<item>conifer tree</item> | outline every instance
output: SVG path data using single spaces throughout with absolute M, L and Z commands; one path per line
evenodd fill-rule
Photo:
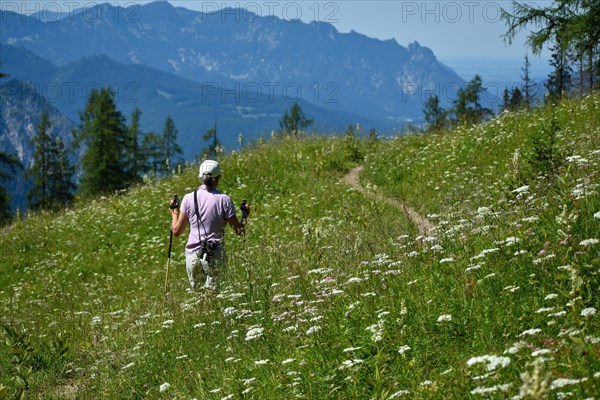
M 147 132 L 143 137 L 141 146 L 144 163 L 143 168 L 144 172 L 149 172 L 156 178 L 164 169 L 165 164 L 163 135 L 158 134 L 154 132 Z
M 550 64 L 553 68 L 549 75 L 545 85 L 546 89 L 548 90 L 546 100 L 547 103 L 554 104 L 568 94 L 572 86 L 572 71 L 568 61 L 567 51 L 559 42 L 551 48 L 552 54 Z
M 79 190 L 85 195 L 91 195 L 112 192 L 129 187 L 130 177 L 127 164 L 128 134 L 122 114 L 117 110 L 113 92 L 108 88 L 103 88 L 99 90 L 95 89 L 91 92 L 84 110 L 80 115 L 80 124 L 79 129 L 75 131 L 75 141 L 76 145 L 84 144 L 87 148 L 81 160 L 82 174 Z
M 313 124 L 313 119 L 309 119 L 305 116 L 304 112 L 301 107 L 297 102 L 294 102 L 290 108 L 289 112 L 286 110 L 279 121 L 280 128 L 283 132 L 287 132 L 289 134 L 293 134 L 296 138 L 299 132 Z
M 520 70 L 524 73 L 521 77 L 523 82 L 522 87 L 522 91 L 524 99 L 524 105 L 527 110 L 530 110 L 532 105 L 534 101 L 535 91 L 535 85 L 530 76 L 530 68 L 531 64 L 528 59 L 528 53 L 525 56 L 525 62 L 523 68 Z
M 512 11 L 501 10 L 501 16 L 507 26 L 507 31 L 504 37 L 510 44 L 520 30 L 530 25 L 534 25 L 538 30 L 532 30 L 528 37 L 527 43 L 535 55 L 540 53 L 545 46 L 551 46 L 553 51 L 552 64 L 555 68 L 550 78 L 555 81 L 551 84 L 552 91 L 549 100 L 553 102 L 567 92 L 566 72 L 570 61 L 579 62 L 583 69 L 589 72 L 589 89 L 593 89 L 594 76 L 600 75 L 600 0 L 554 0 L 548 6 L 547 3 L 524 2 L 512 0 L 511 5 Z M 571 61 L 566 58 L 567 54 L 571 55 Z
M 510 93 L 508 87 L 505 86 L 503 93 L 503 103 L 502 101 L 501 111 L 509 110 L 510 104 Z
M 140 127 L 140 121 L 141 111 L 137 108 L 135 108 L 132 113 L 130 125 L 128 127 L 128 142 L 127 163 L 131 182 L 140 182 L 142 174 L 144 170 L 145 159 L 143 150 L 141 144 L 143 140 L 143 133 Z
M 14 156 L 0 150 L 0 227 L 10 222 L 11 218 L 10 207 L 10 195 L 3 183 L 10 178 L 12 174 L 16 173 L 16 170 L 23 167 L 20 161 Z
M 31 141 L 35 148 L 32 167 L 27 171 L 27 175 L 33 178 L 33 185 L 27 195 L 29 208 L 33 210 L 48 209 L 57 209 L 70 203 L 73 199 L 73 193 L 75 186 L 72 180 L 75 170 L 70 162 L 61 137 L 53 139 L 49 131 L 51 125 L 47 112 L 44 111 L 37 126 L 37 136 Z
M 514 87 L 511 91 L 509 106 L 510 111 L 515 111 L 526 107 L 525 99 L 522 92 L 518 87 Z
M 221 146 L 220 142 L 217 135 L 217 123 L 215 119 L 214 127 L 207 130 L 203 135 L 203 141 L 210 141 L 208 148 L 204 152 L 208 158 L 216 159 L 218 153 Z
M 173 169 L 177 164 L 181 163 L 183 153 L 181 147 L 178 145 L 177 140 L 178 132 L 176 128 L 175 124 L 171 116 L 168 116 L 165 122 L 163 133 L 164 154 L 165 168 L 166 172 L 170 171 L 172 165 Z
M 468 126 L 479 123 L 492 114 L 491 110 L 482 106 L 480 102 L 480 96 L 483 91 L 483 85 L 481 77 L 479 75 L 475 75 L 466 87 L 460 88 L 457 93 L 457 98 L 454 102 L 453 110 L 455 117 L 455 124 L 460 125 Z
M 427 131 L 437 131 L 441 130 L 445 127 L 447 123 L 446 119 L 447 111 L 442 107 L 440 105 L 439 97 L 436 95 L 429 97 L 426 101 L 423 109 L 425 122 L 427 123 Z

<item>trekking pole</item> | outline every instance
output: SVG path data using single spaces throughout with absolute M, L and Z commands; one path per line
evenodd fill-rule
M 170 264 L 171 255 L 173 236 L 173 232 L 172 227 L 170 231 L 170 236 L 168 252 L 168 256 L 166 268 L 165 283 L 164 290 L 164 294 L 167 295 L 169 291 L 169 281 L 168 283 Z M 169 207 L 173 210 L 179 208 L 179 203 L 178 196 L 175 194 L 172 202 Z
M 165 283 L 164 290 L 164 294 L 167 295 L 169 291 L 169 281 L 168 283 L 171 254 L 172 242 L 173 236 L 173 232 L 171 229 L 170 234 L 170 239 L 169 244 L 168 257 L 166 267 Z
M 244 227 L 244 237 L 243 242 L 244 240 L 244 247 L 246 251 L 246 241 L 245 226 L 247 225 L 248 219 L 247 219 L 250 212 L 250 208 L 248 203 L 246 199 L 243 199 L 241 205 L 240 204 L 240 209 L 242 213 L 242 218 L 240 222 Z
M 250 212 L 250 209 L 246 199 L 244 199 L 241 204 L 240 207 L 242 213 L 242 217 L 241 221 L 242 225 L 246 225 L 247 223 L 247 219 Z

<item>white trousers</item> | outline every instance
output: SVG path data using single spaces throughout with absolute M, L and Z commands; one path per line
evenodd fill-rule
M 216 248 L 210 261 L 207 261 L 203 258 L 198 257 L 200 253 L 186 254 L 186 268 L 191 289 L 196 290 L 203 288 L 211 290 L 219 290 L 220 279 L 226 270 L 227 266 L 226 252 L 223 245 Z M 204 280 L 204 283 L 202 287 L 202 280 Z

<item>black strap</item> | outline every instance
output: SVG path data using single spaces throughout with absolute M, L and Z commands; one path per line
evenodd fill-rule
M 201 237 L 200 227 L 201 221 L 199 213 L 199 209 L 198 205 L 197 194 L 198 189 L 197 188 L 194 192 L 194 199 L 195 213 L 197 218 L 197 222 L 198 232 L 200 242 L 202 242 Z M 205 235 L 206 234 L 206 230 L 202 224 L 203 227 L 205 231 Z

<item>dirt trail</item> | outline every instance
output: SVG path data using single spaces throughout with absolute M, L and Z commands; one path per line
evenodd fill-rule
M 404 203 L 400 201 L 386 197 L 380 194 L 365 190 L 365 188 L 360 185 L 359 175 L 363 168 L 363 166 L 361 165 L 354 168 L 350 171 L 342 178 L 342 182 L 352 186 L 365 195 L 387 203 L 402 210 L 409 220 L 415 225 L 418 230 L 420 235 L 425 236 L 429 236 L 429 232 L 434 228 L 433 224 L 426 218 L 417 213 L 416 211 Z

